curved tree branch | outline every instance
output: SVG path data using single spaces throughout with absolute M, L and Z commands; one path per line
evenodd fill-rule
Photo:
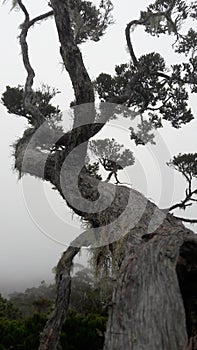
M 174 218 L 176 218 L 178 220 L 183 221 L 181 222 L 194 223 L 192 224 L 197 223 L 197 219 L 193 219 L 185 218 L 174 216 Z
M 48 18 L 52 16 L 53 16 L 53 10 L 52 10 L 50 11 L 49 11 L 43 14 L 36 17 L 29 21 L 29 25 L 30 27 L 34 25 L 35 23 L 39 23 L 38 22 Z
M 146 17 L 145 18 L 141 18 L 138 20 L 133 20 L 127 24 L 125 32 L 127 44 L 130 55 L 133 62 L 134 66 L 138 67 L 138 61 L 136 56 L 134 52 L 133 46 L 131 42 L 131 39 L 130 34 L 132 28 L 133 30 L 136 26 L 143 25 L 145 26 L 150 19 L 153 18 L 165 17 L 168 22 L 173 26 L 174 33 L 175 33 L 178 38 L 180 35 L 178 32 L 176 25 L 173 21 L 171 17 L 171 15 L 172 11 L 176 4 L 176 0 L 173 0 L 165 11 L 151 12 L 150 10 L 146 13 Z M 159 72 L 157 74 L 167 79 L 171 78 Z
M 38 127 L 43 123 L 45 119 L 41 112 L 40 111 L 36 106 L 34 103 L 34 93 L 32 89 L 35 73 L 31 65 L 29 58 L 28 48 L 27 41 L 27 36 L 29 28 L 37 22 L 43 19 L 47 18 L 53 14 L 53 10 L 40 16 L 36 17 L 32 20 L 30 21 L 29 13 L 24 5 L 21 0 L 18 0 L 18 4 L 25 16 L 25 19 L 22 25 L 21 24 L 20 42 L 24 66 L 27 72 L 27 76 L 24 91 L 24 105 L 25 109 L 30 115 L 29 119 L 30 119 L 32 124 L 36 127 Z
M 128 48 L 132 61 L 135 67 L 136 66 L 137 68 L 138 64 L 138 61 L 136 56 L 134 52 L 133 46 L 131 42 L 130 32 L 132 27 L 136 26 L 137 25 L 144 25 L 142 24 L 144 23 L 139 20 L 134 20 L 132 21 L 127 24 L 125 32 L 127 44 Z
M 17 2 L 19 6 L 23 12 L 25 16 L 25 22 L 28 23 L 29 21 L 29 17 L 30 19 L 29 14 L 25 6 L 22 1 L 23 0 L 17 0 Z
M 193 204 L 191 203 L 187 203 L 190 201 L 197 201 L 191 197 L 195 194 L 197 194 L 197 189 L 196 189 L 192 191 L 191 188 L 191 182 L 189 182 L 189 188 L 187 192 L 186 190 L 186 196 L 184 200 L 179 203 L 172 205 L 169 209 L 169 211 L 171 211 L 178 208 L 183 209 L 184 209 L 188 206 L 190 206 Z

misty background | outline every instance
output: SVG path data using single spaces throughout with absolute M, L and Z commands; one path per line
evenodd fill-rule
M 18 291 L 38 284 L 43 280 L 50 282 L 54 277 L 51 270 L 57 263 L 67 244 L 83 230 L 80 220 L 67 208 L 65 203 L 49 184 L 25 175 L 22 180 L 18 180 L 18 176 L 13 170 L 14 160 L 11 146 L 17 138 L 21 137 L 27 124 L 24 119 L 7 114 L 5 107 L 0 103 L 0 155 L 1 163 L 0 200 L 1 210 L 0 233 L 0 293 L 6 295 L 13 291 Z M 174 129 L 168 124 L 157 133 L 158 146 L 136 147 L 128 140 L 125 147 L 133 149 L 137 163 L 123 174 L 123 181 L 132 183 L 132 187 L 140 191 L 162 208 L 167 207 L 183 198 L 184 194 L 185 184 L 183 177 L 164 164 L 174 155 L 180 153 L 195 152 L 197 147 L 196 134 L 197 118 L 179 130 Z M 49 19 L 31 29 L 28 38 L 31 62 L 36 74 L 34 87 L 39 87 L 44 83 L 56 88 L 61 92 L 55 97 L 54 102 L 60 106 L 63 111 L 67 111 L 70 103 L 73 99 L 72 87 L 67 73 L 63 68 L 59 51 L 58 37 L 53 19 Z M 126 47 L 124 32 L 127 23 L 131 20 L 139 17 L 140 11 L 150 4 L 150 0 L 139 0 L 133 4 L 130 0 L 115 0 L 113 13 L 115 24 L 109 27 L 105 36 L 98 43 L 88 42 L 80 46 L 87 69 L 92 79 L 96 78 L 102 71 L 113 75 L 115 65 L 128 62 L 129 56 Z M 1 53 L 0 58 L 1 75 L 0 82 L 0 95 L 4 92 L 7 85 L 14 87 L 25 83 L 26 73 L 24 69 L 18 40 L 19 26 L 23 21 L 23 13 L 15 11 L 10 12 L 10 2 L 0 6 Z M 134 48 L 137 56 L 152 51 L 158 51 L 170 65 L 181 61 L 184 56 L 175 54 L 171 49 L 172 37 L 162 36 L 158 39 L 151 37 L 142 30 L 137 30 L 133 35 Z M 118 121 L 108 129 L 104 130 L 102 136 L 106 137 L 111 133 L 124 142 L 129 121 L 123 125 Z M 32 17 L 48 10 L 47 1 L 24 1 Z M 196 217 L 196 208 L 194 207 L 178 214 L 185 217 Z M 85 252 L 75 261 L 85 264 L 87 260 L 87 256 Z M 193 96 L 190 100 L 194 116 L 196 115 L 196 107 Z M 197 231 L 196 225 L 188 225 L 192 230 Z M 72 121 L 68 119 L 68 126 L 72 127 Z

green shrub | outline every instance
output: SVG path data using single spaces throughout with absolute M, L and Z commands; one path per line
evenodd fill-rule
M 62 350 L 90 350 L 95 349 L 93 350 L 98 350 L 103 348 L 104 334 L 106 326 L 106 317 L 95 314 L 82 315 L 71 312 L 68 316 L 64 325 L 62 329 L 61 340 Z
M 104 334 L 106 326 L 106 317 L 96 314 L 81 315 L 74 312 L 70 312 L 65 323 L 64 323 L 60 339 L 62 350 L 98 350 L 103 348 Z M 31 318 L 27 319 L 14 320 L 10 320 L 6 318 L 0 318 L 0 350 L 37 350 L 39 343 L 40 334 L 42 331 L 46 322 L 46 315 L 40 314 L 34 314 Z

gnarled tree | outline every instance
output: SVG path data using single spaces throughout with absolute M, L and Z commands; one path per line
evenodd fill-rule
M 188 86 L 193 93 L 197 90 L 196 59 L 195 53 L 197 33 L 191 28 L 186 35 L 181 33 L 182 26 L 187 19 L 196 19 L 196 5 L 191 2 L 176 0 L 157 0 L 140 14 L 139 20 L 133 20 L 126 26 L 126 38 L 131 62 L 116 67 L 114 78 L 104 72 L 92 83 L 85 66 L 78 44 L 88 39 L 98 41 L 112 21 L 111 15 L 112 5 L 111 0 L 102 0 L 98 9 L 89 1 L 75 0 L 51 0 L 49 12 L 32 19 L 24 3 L 20 0 L 15 0 L 14 5 L 19 7 L 25 18 L 21 26 L 20 42 L 24 66 L 27 72 L 27 79 L 24 87 L 13 88 L 7 87 L 2 99 L 9 112 L 26 117 L 30 125 L 15 145 L 15 166 L 20 175 L 29 174 L 50 182 L 65 200 L 67 204 L 77 214 L 89 223 L 89 228 L 72 242 L 59 261 L 56 274 L 57 292 L 55 308 L 42 333 L 39 350 L 55 350 L 58 345 L 59 335 L 68 310 L 71 283 L 70 270 L 73 259 L 79 251 L 81 246 L 90 246 L 99 251 L 97 262 L 99 267 L 102 255 L 115 266 L 116 278 L 105 339 L 104 350 L 128 349 L 165 350 L 169 349 L 178 350 L 195 349 L 194 341 L 197 334 L 196 297 L 197 287 L 197 239 L 195 234 L 169 213 L 159 208 L 134 189 L 102 182 L 97 174 L 97 170 L 86 165 L 88 141 L 101 130 L 109 120 L 124 112 L 128 116 L 139 115 L 140 119 L 137 130 L 130 126 L 131 138 L 137 144 L 145 145 L 149 142 L 154 142 L 153 130 L 162 126 L 162 120 L 167 120 L 176 128 L 191 121 L 193 116 L 188 104 Z M 29 29 L 38 22 L 51 16 L 55 22 L 60 44 L 60 54 L 73 86 L 75 97 L 72 110 L 74 116 L 73 129 L 67 133 L 63 132 L 56 121 L 61 119 L 61 111 L 49 104 L 54 92 L 49 90 L 33 91 L 33 83 L 35 74 L 29 59 L 27 37 Z M 176 52 L 188 54 L 188 62 L 173 66 L 169 69 L 160 54 L 154 52 L 137 58 L 132 45 L 130 33 L 136 26 L 143 26 L 145 31 L 153 35 L 167 34 L 175 35 L 176 41 L 174 45 Z M 98 109 L 95 105 L 95 92 L 95 87 L 102 101 Z M 17 92 L 16 103 L 10 96 Z M 131 108 L 135 108 L 135 113 L 131 112 Z

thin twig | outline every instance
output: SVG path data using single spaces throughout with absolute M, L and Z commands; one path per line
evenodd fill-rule
M 184 222 L 193 223 L 197 223 L 197 219 L 189 219 L 175 216 L 173 216 L 175 219 L 180 220 Z

